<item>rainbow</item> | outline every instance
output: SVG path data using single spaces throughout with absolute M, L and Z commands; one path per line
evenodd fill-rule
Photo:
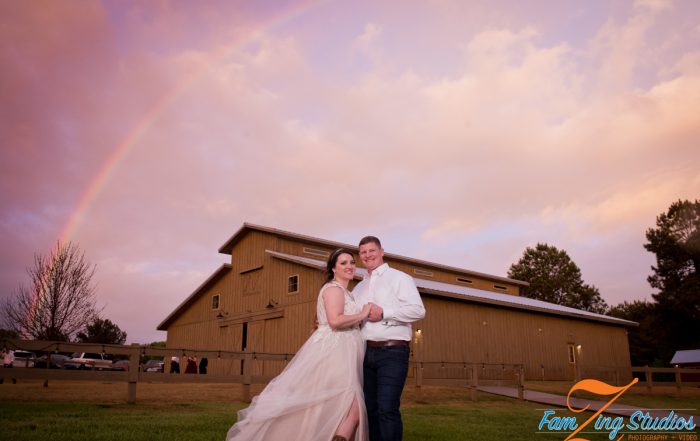
M 274 15 L 258 26 L 246 37 L 242 38 L 226 51 L 213 57 L 213 61 L 208 64 L 186 78 L 154 104 L 140 120 L 116 146 L 105 161 L 80 197 L 59 235 L 59 241 L 65 243 L 69 241 L 74 237 L 82 222 L 89 208 L 108 183 L 115 170 L 164 111 L 176 102 L 179 97 L 193 84 L 206 73 L 216 67 L 219 63 L 244 46 L 259 39 L 266 31 L 297 18 L 330 0 L 305 0 Z

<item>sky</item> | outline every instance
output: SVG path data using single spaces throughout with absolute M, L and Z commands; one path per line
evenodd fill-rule
M 217 249 L 246 222 L 350 244 L 367 234 L 379 235 L 387 252 L 502 276 L 527 248 L 542 242 L 564 249 L 610 305 L 650 297 L 653 292 L 647 282 L 655 256 L 644 250 L 645 232 L 675 200 L 700 198 L 700 2 L 693 0 L 584 1 L 573 0 L 263 1 L 0 0 L 0 287 L 0 301 L 16 294 L 36 253 L 47 254 L 58 241 L 76 243 L 96 266 L 95 285 L 101 313 L 128 333 L 128 342 L 145 343 L 166 339 L 155 327 L 229 257 Z

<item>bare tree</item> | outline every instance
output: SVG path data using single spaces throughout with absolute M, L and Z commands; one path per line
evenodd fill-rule
M 79 248 L 71 243 L 61 244 L 59 241 L 48 257 L 35 254 L 33 267 L 27 269 L 30 279 L 30 287 L 20 286 L 15 296 L 7 300 L 4 305 L 6 325 L 22 337 L 43 340 L 67 341 L 94 320 L 98 315 L 95 302 L 95 289 L 92 282 L 96 266 L 88 264 Z

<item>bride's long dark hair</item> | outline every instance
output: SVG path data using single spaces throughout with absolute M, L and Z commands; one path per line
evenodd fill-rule
M 329 258 L 327 262 L 325 273 L 325 279 L 326 283 L 331 281 L 334 277 L 333 269 L 335 266 L 340 255 L 344 254 L 348 254 L 351 256 L 353 256 L 352 252 L 344 248 L 339 248 L 332 253 Z

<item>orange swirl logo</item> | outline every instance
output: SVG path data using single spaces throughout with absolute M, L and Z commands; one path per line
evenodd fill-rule
M 662 418 L 650 416 L 649 412 L 637 410 L 631 414 L 626 425 L 623 416 L 610 417 L 603 415 L 603 412 L 631 387 L 639 381 L 635 377 L 629 384 L 622 386 L 615 386 L 593 379 L 586 379 L 578 382 L 572 387 L 567 395 L 566 401 L 567 407 L 571 412 L 578 413 L 584 412 L 590 408 L 590 402 L 581 408 L 574 407 L 571 402 L 572 395 L 578 391 L 588 392 L 601 396 L 613 396 L 602 405 L 593 415 L 580 425 L 575 417 L 557 416 L 555 411 L 551 410 L 545 411 L 538 426 L 540 431 L 544 428 L 551 431 L 572 431 L 563 441 L 588 441 L 590 440 L 576 436 L 585 428 L 591 426 L 596 431 L 606 431 L 611 441 L 617 436 L 621 429 L 625 428 L 634 433 L 647 433 L 647 436 L 658 431 L 674 432 L 679 435 L 678 439 L 683 440 L 688 436 L 687 441 L 697 441 L 697 434 L 686 432 L 694 430 L 696 426 L 693 422 L 693 416 L 685 417 L 676 414 L 672 411 Z M 637 438 L 639 434 L 629 435 L 630 440 Z M 621 441 L 625 434 L 620 434 L 616 441 Z

